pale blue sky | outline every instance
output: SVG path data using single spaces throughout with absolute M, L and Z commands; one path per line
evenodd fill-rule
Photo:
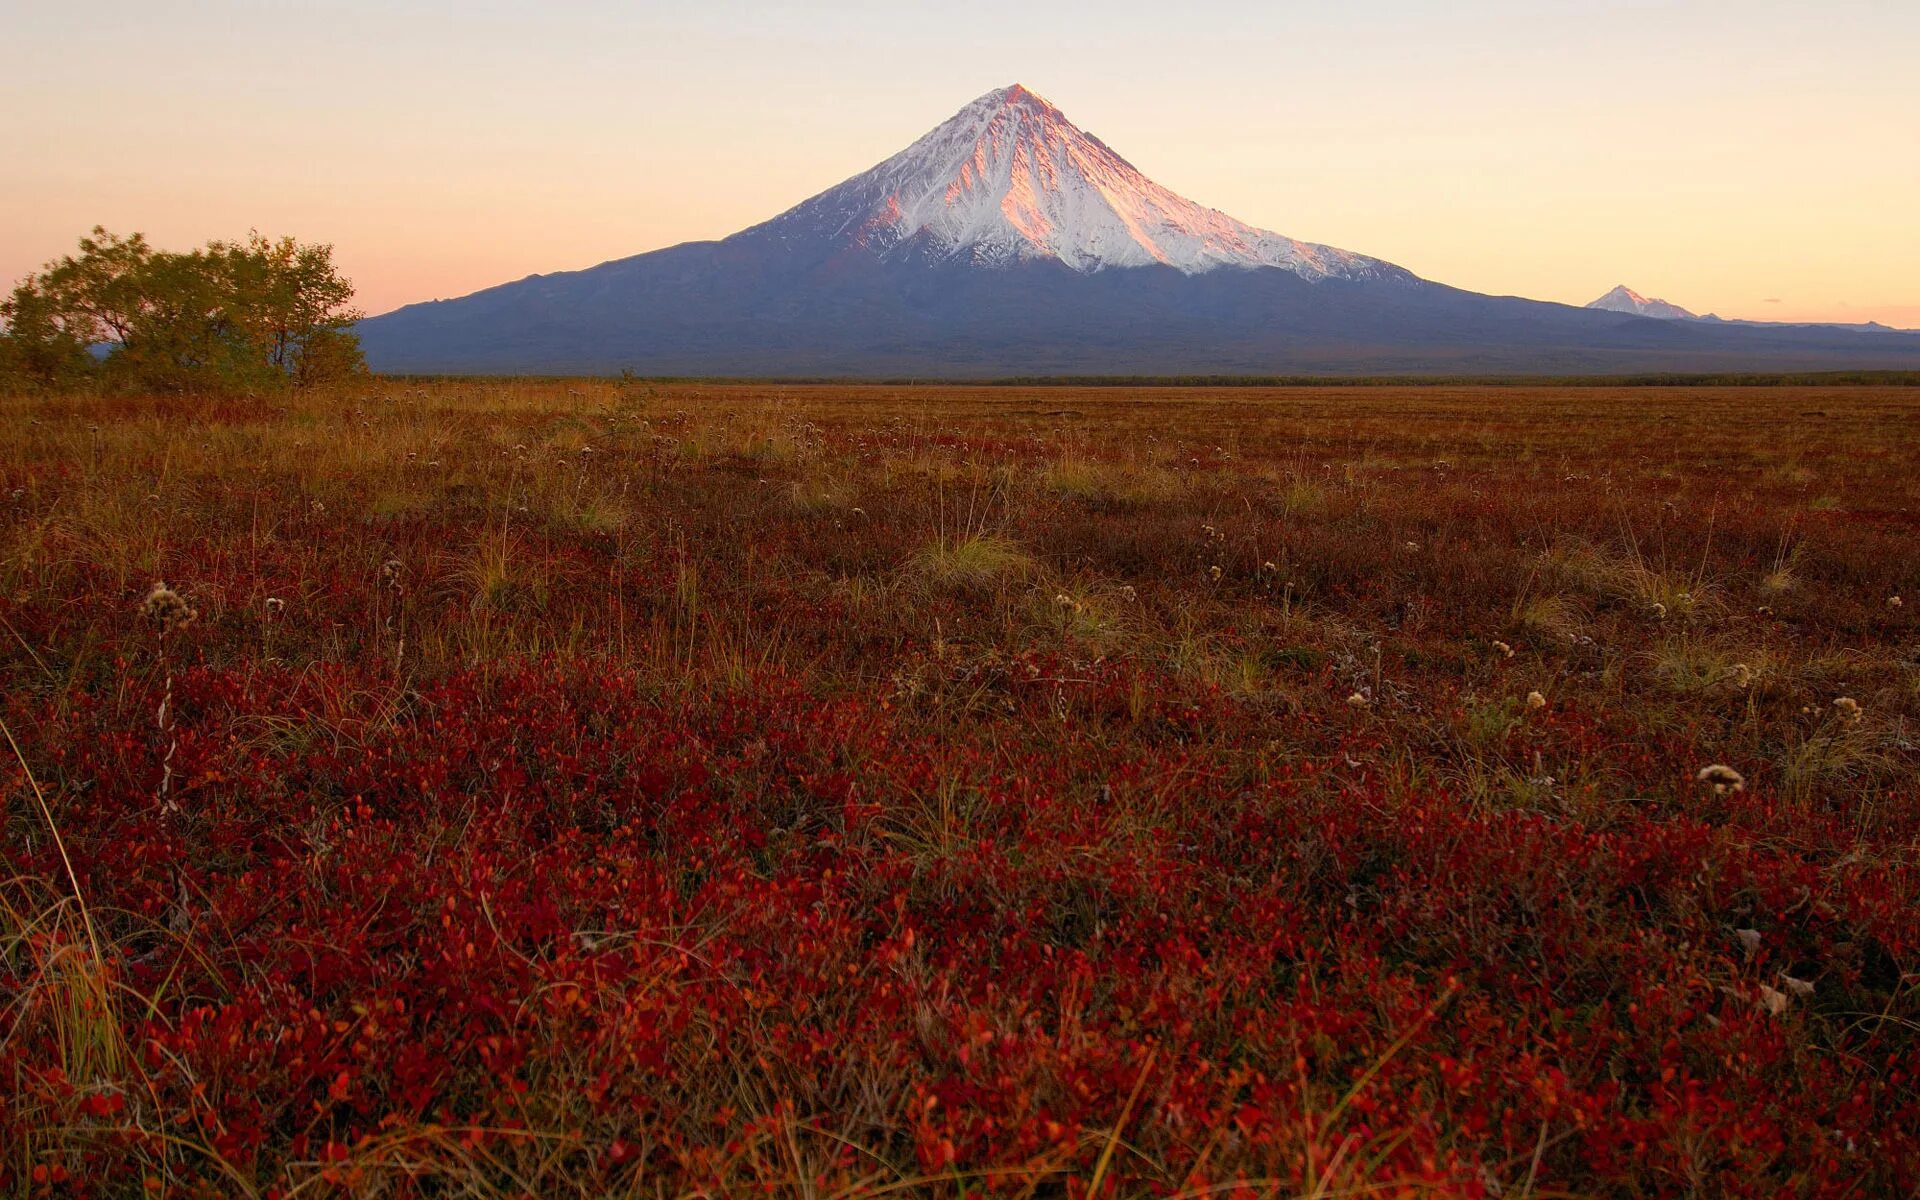
M 1581 303 L 1620 282 L 1701 311 L 1761 318 L 1920 320 L 1920 2 L 1692 3 L 1181 3 L 634 3 L 97 3 L 85 7 L 0 0 L 0 281 L 30 270 L 96 222 L 182 245 L 257 228 L 334 242 L 372 310 L 740 229 L 890 155 L 978 94 L 1018 80 L 1043 94 L 1166 186 L 1259 226 L 1384 257 L 1457 286 Z

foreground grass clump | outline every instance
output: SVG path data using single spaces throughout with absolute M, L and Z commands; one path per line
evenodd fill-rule
M 1008 577 L 1026 575 L 1035 565 L 1032 558 L 1005 540 L 982 534 L 972 534 L 950 543 L 944 540 L 924 548 L 916 559 L 917 566 L 931 581 L 948 586 L 985 589 L 992 587 Z
M 1896 389 L 1072 391 L 375 381 L 347 392 L 268 401 L 0 399 L 0 764 L 8 864 L 0 895 L 0 1189 L 44 1196 L 1501 1196 L 1912 1195 L 1920 1186 L 1920 404 Z

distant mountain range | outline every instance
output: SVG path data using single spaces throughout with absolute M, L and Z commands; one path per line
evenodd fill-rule
M 1869 333 L 1911 333 L 1877 322 L 1852 323 L 1770 322 L 1722 318 L 1714 314 L 1699 315 L 1663 299 L 1646 297 L 1620 284 L 1604 295 L 1587 304 L 1585 308 L 1632 314 L 1666 320 L 1699 321 L 1770 328 L 1800 328 L 1845 330 Z
M 1890 332 L 1867 340 L 1844 328 L 1720 322 L 1619 289 L 1584 309 L 1450 288 L 1379 259 L 1271 233 L 1185 199 L 1152 181 L 1041 97 L 1017 85 L 985 94 L 895 156 L 766 222 L 716 242 L 692 242 L 563 274 L 537 275 L 452 300 L 410 305 L 357 326 L 372 366 L 386 372 L 895 376 L 969 377 L 1026 374 L 1544 373 L 1920 367 L 1920 334 Z

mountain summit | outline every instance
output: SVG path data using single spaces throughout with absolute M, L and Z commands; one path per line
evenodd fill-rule
M 1604 295 L 1588 303 L 1585 308 L 1632 314 L 1666 320 L 1699 320 L 1697 314 L 1663 299 L 1646 297 L 1620 284 Z
M 992 266 L 1027 260 L 1056 260 L 1079 272 L 1159 264 L 1192 275 L 1222 267 L 1279 267 L 1309 279 L 1406 277 L 1407 273 L 1380 260 L 1263 231 L 1186 199 L 1147 178 L 1101 140 L 1079 128 L 1051 103 L 1017 83 L 981 96 L 897 155 L 745 233 L 795 241 L 848 241 L 885 258 L 919 257 Z
M 1380 259 L 1281 236 L 1192 202 L 1157 184 L 1035 92 L 1017 85 L 984 94 L 892 157 L 768 220 L 720 240 L 685 243 L 571 272 L 529 277 L 448 301 L 412 305 L 357 325 L 369 363 L 382 372 L 884 377 L 1404 373 L 1530 373 L 1920 367 L 1920 335 L 1863 336 L 1812 327 L 1748 327 L 1708 320 L 1642 320 L 1639 296 L 1619 288 L 1628 309 L 1611 312 L 1478 294 L 1425 280 Z

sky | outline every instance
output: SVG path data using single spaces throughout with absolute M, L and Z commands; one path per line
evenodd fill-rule
M 368 313 L 727 233 L 761 221 L 898 151 L 978 95 L 1016 81 L 1043 95 L 1161 184 L 1258 227 L 1385 258 L 1432 279 L 1474 290 L 1583 304 L 1617 284 L 1727 318 L 1920 322 L 1920 0 L 1298 2 L 1294 0 L 1111 0 L 1105 3 L 753 0 L 506 2 L 171 0 L 0 0 L 0 282 L 9 286 L 99 224 L 177 249 L 258 231 L 333 244 Z

